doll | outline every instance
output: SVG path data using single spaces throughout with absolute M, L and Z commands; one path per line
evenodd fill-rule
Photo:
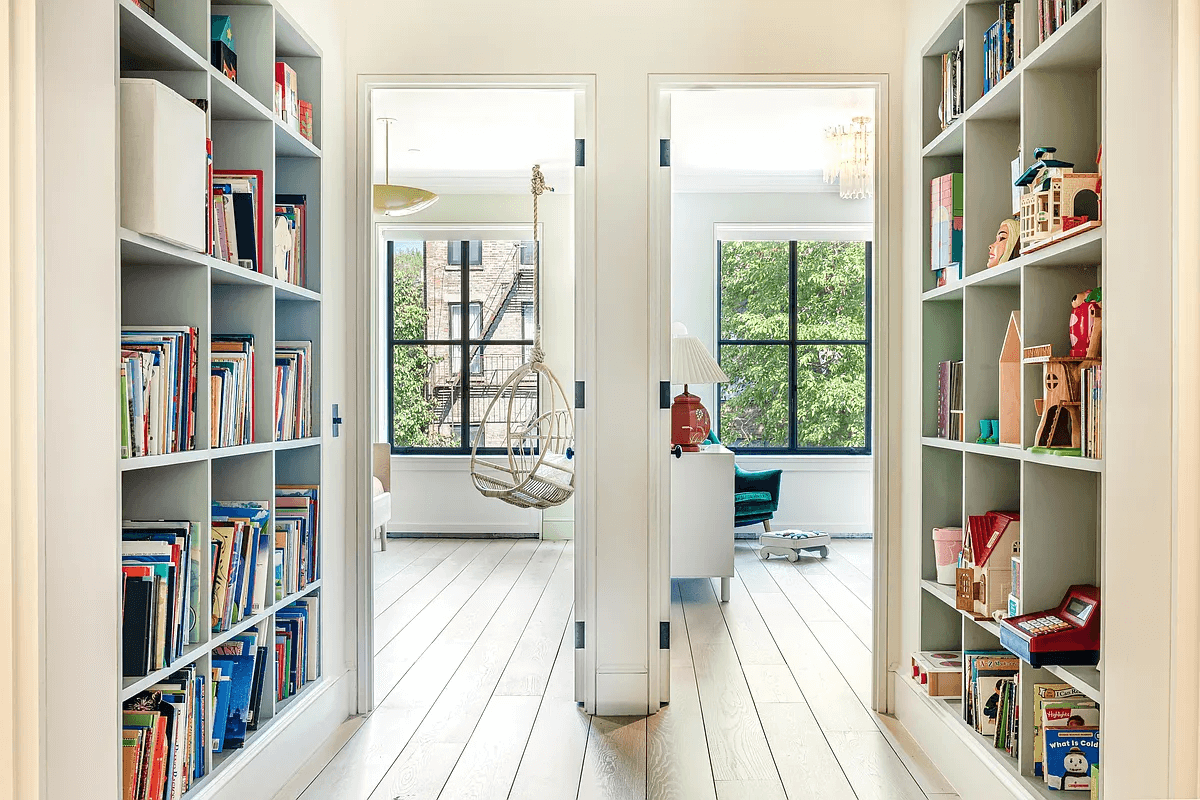
M 1019 255 L 1020 245 L 1020 230 L 1018 221 L 1014 218 L 1006 218 L 1001 222 L 996 239 L 988 248 L 989 257 L 987 263 L 988 268 L 995 267 L 1010 260 Z

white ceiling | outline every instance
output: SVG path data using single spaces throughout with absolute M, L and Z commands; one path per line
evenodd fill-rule
M 396 119 L 390 129 L 391 183 L 412 184 L 437 192 L 452 193 L 528 191 L 532 164 L 540 164 L 549 184 L 559 191 L 569 191 L 574 159 L 574 93 L 567 90 L 478 89 L 383 89 L 374 91 L 374 180 L 384 181 L 384 116 Z
M 561 191 L 570 191 L 574 153 L 574 92 L 562 90 L 482 89 L 381 89 L 374 92 L 374 180 L 384 182 L 384 117 L 390 117 L 391 183 L 416 185 L 440 193 L 527 192 L 531 165 L 540 163 L 550 185 Z M 724 89 L 680 91 L 672 95 L 672 171 L 677 191 L 836 191 L 821 184 L 825 129 L 848 122 L 855 116 L 875 114 L 873 89 L 821 88 Z
M 678 189 L 687 191 L 708 190 L 720 184 L 731 190 L 741 185 L 747 190 L 777 188 L 820 190 L 825 153 L 825 129 L 849 123 L 854 116 L 874 117 L 874 89 L 834 88 L 787 88 L 690 90 L 672 94 L 671 149 L 672 172 Z

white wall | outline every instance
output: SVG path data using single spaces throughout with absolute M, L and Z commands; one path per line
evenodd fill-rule
M 740 224 L 808 225 L 859 223 L 870 226 L 873 203 L 869 200 L 842 200 L 836 191 L 808 191 L 785 192 L 675 191 L 672 197 L 672 319 L 683 323 L 715 356 L 717 328 L 717 256 L 715 242 L 722 234 L 717 226 Z M 741 456 L 737 462 L 745 469 L 783 469 L 780 507 L 773 522 L 775 528 L 819 529 L 834 533 L 863 533 L 873 531 L 872 457 L 868 456 Z M 716 411 L 716 386 L 708 385 L 691 387 L 714 416 Z M 674 386 L 673 394 L 683 390 Z
M 516 508 L 496 499 L 482 497 L 470 481 L 470 457 L 409 455 L 392 456 L 392 518 L 388 524 L 388 531 L 428 533 L 541 533 L 548 538 L 572 537 L 574 500 L 544 512 Z M 543 257 L 541 282 L 543 344 L 547 363 L 566 387 L 570 387 L 574 370 L 574 196 L 558 186 L 555 193 L 542 195 L 539 202 Z M 424 226 L 467 225 L 512 225 L 528 239 L 532 216 L 532 198 L 526 194 L 474 194 L 470 195 L 441 195 L 438 202 L 426 210 L 401 219 L 379 217 L 377 221 L 390 226 L 398 224 L 417 230 Z M 376 343 L 379 383 L 376 389 L 379 413 L 376 422 L 376 441 L 388 441 L 388 385 L 386 348 L 382 339 Z M 380 310 L 381 319 L 387 320 L 385 304 Z M 386 289 L 379 302 L 386 304 Z M 385 274 L 378 285 L 385 287 Z
M 597 135 L 587 149 L 596 166 L 597 300 L 597 365 L 588 387 L 588 412 L 600 430 L 597 447 L 596 617 L 586 633 L 598 652 L 596 683 L 601 709 L 645 712 L 652 647 L 652 618 L 648 570 L 651 534 L 648 510 L 648 447 L 667 447 L 667 441 L 648 442 L 648 420 L 657 404 L 656 376 L 649 375 L 649 325 L 666 326 L 667 320 L 648 319 L 648 177 L 651 166 L 648 74 L 865 73 L 901 74 L 904 7 L 893 0 L 862 0 L 848 20 L 845 6 L 812 0 L 784 4 L 767 0 L 695 0 L 683 10 L 677 2 L 637 0 L 548 4 L 540 0 L 516 0 L 500 5 L 480 0 L 461 0 L 405 5 L 401 14 L 391 0 L 350 0 L 340 6 L 348 17 L 349 74 L 458 74 L 595 75 Z M 899 149 L 896 164 L 893 201 L 899 201 Z M 901 105 L 893 94 L 891 119 L 901 119 Z M 899 243 L 898 219 L 891 233 Z

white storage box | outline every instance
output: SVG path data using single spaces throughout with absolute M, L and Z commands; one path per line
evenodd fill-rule
M 197 106 L 156 80 L 122 78 L 120 90 L 121 131 L 121 226 L 199 252 L 207 252 L 206 231 L 206 179 L 207 169 L 205 113 Z

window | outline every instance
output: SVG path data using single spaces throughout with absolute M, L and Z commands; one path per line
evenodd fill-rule
M 482 240 L 471 240 L 468 244 L 468 261 L 471 268 L 481 267 L 483 263 Z M 446 243 L 447 249 L 447 263 L 450 268 L 461 268 L 461 257 L 462 243 L 458 241 L 449 241 Z
M 381 245 L 390 287 L 390 341 L 388 371 L 391 377 L 390 411 L 393 452 L 451 454 L 469 453 L 477 432 L 481 437 L 481 452 L 498 453 L 505 440 L 507 406 L 484 418 L 487 407 L 513 371 L 525 362 L 533 341 L 533 285 L 528 268 L 520 265 L 520 239 L 475 241 L 466 246 L 469 271 L 450 266 L 448 254 L 457 249 L 461 257 L 464 242 L 443 239 L 416 241 L 387 239 Z M 537 414 L 536 380 L 519 385 L 513 415 L 516 419 Z
M 730 381 L 720 386 L 716 425 L 723 443 L 742 452 L 869 454 L 871 447 L 870 406 L 871 341 L 871 242 L 793 241 L 718 241 L 718 358 Z
M 531 266 L 535 264 L 536 243 L 533 241 L 522 241 L 520 244 L 520 264 L 523 266 Z
M 533 302 L 526 302 L 522 304 L 522 337 L 527 340 L 534 341 L 536 334 L 536 322 Z M 524 358 L 527 362 L 531 357 L 532 347 L 526 347 L 524 351 Z

